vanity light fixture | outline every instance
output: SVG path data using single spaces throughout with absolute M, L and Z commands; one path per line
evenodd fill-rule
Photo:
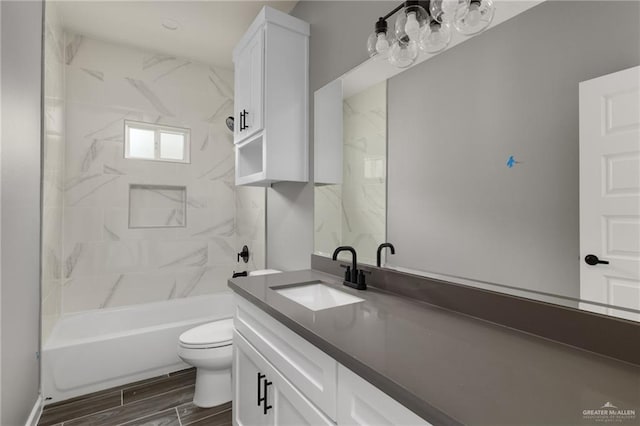
M 429 53 L 435 53 L 445 49 L 451 41 L 452 33 L 452 28 L 464 35 L 469 36 L 479 33 L 488 27 L 493 19 L 495 8 L 493 0 L 406 0 L 384 16 L 379 18 L 374 27 L 374 32 L 368 37 L 367 48 L 370 57 L 378 57 L 386 59 L 395 66 L 402 68 L 408 67 L 415 62 L 420 50 Z M 397 14 L 393 33 L 389 32 L 387 20 Z

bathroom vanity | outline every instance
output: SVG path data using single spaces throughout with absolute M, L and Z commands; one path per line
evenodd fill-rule
M 316 270 L 306 270 L 230 280 L 229 285 L 236 295 L 234 346 L 234 424 L 390 424 L 589 424 L 590 420 L 584 417 L 584 410 L 597 409 L 608 401 L 616 401 L 618 406 L 631 409 L 640 406 L 640 367 L 549 340 L 436 306 L 384 291 L 372 285 L 365 292 L 343 287 L 341 277 Z M 319 284 L 361 300 L 337 306 L 316 310 L 288 291 Z
M 430 424 L 347 368 L 330 355 L 300 336 L 260 308 L 243 297 L 242 285 L 231 284 L 237 293 L 236 302 L 233 369 L 234 395 L 234 423 L 238 425 L 279 425 L 284 424 L 307 425 L 357 424 L 399 424 L 426 425 Z M 339 299 L 342 291 L 336 278 L 325 274 L 311 272 L 278 274 L 270 276 L 280 278 L 264 290 L 276 293 L 276 298 L 288 298 L 281 295 L 282 291 L 321 285 L 333 290 L 333 294 L 323 299 L 345 303 Z M 365 300 L 345 292 L 350 303 L 332 308 L 313 310 L 289 299 L 286 303 L 293 303 L 310 312 L 328 314 L 334 309 L 353 310 L 353 304 L 361 304 Z M 255 284 L 252 280 L 247 286 Z

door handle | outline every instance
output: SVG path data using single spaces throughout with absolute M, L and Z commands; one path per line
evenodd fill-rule
M 268 387 L 273 384 L 272 383 L 271 381 L 266 380 L 266 377 L 263 383 L 263 399 L 264 403 L 263 410 L 263 414 L 266 415 L 268 411 L 268 410 L 272 408 L 272 406 L 268 404 L 267 399 L 268 401 Z
M 593 265 L 602 264 L 609 264 L 609 261 L 604 260 L 600 260 L 597 256 L 592 254 L 588 254 L 584 259 L 587 264 L 593 266 Z
M 266 396 L 264 397 L 261 396 L 261 381 L 266 378 L 266 375 L 262 374 L 259 371 L 257 374 L 257 404 L 259 407 L 264 400 L 266 406 Z
M 244 109 L 243 112 L 240 113 L 240 125 L 239 130 L 241 133 L 244 129 Z

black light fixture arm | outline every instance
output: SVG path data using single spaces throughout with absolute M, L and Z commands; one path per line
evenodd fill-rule
M 408 6 L 415 5 L 419 5 L 423 6 L 425 10 L 429 13 L 430 4 L 430 0 L 408 0 L 403 2 L 393 9 L 388 13 L 384 16 L 379 18 L 378 22 L 387 20 L 398 12 L 402 9 Z M 376 30 L 378 24 L 376 22 Z

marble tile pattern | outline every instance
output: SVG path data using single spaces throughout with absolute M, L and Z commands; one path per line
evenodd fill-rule
M 315 214 L 314 218 L 315 234 L 315 253 L 325 255 L 331 255 L 336 246 L 343 245 L 352 245 L 357 251 L 359 260 L 371 264 L 375 264 L 377 246 L 385 241 L 386 231 L 386 106 L 386 81 L 371 87 L 344 100 L 343 124 L 344 132 L 343 167 L 343 181 L 341 185 L 324 185 L 315 187 Z
M 43 174 L 43 189 L 42 254 L 42 294 L 42 342 L 46 341 L 61 312 L 63 252 L 63 225 L 65 134 L 64 38 L 64 34 L 55 3 L 49 3 L 46 8 L 46 16 L 44 46 L 44 102 Z
M 225 118 L 233 113 L 233 72 L 184 59 L 106 42 L 67 32 L 64 52 L 66 95 L 66 142 L 63 190 L 64 196 L 64 242 L 61 260 L 62 290 L 62 313 L 105 308 L 227 291 L 226 281 L 234 272 L 264 268 L 264 188 L 236 188 L 234 184 L 234 149 L 231 132 L 225 127 Z M 128 119 L 191 129 L 191 164 L 124 159 L 124 121 Z M 181 211 L 171 208 L 159 209 L 158 218 L 173 227 L 133 228 L 129 226 L 129 185 L 160 185 L 186 188 L 185 206 Z M 252 254 L 249 264 L 237 263 L 236 254 L 247 243 Z
M 129 188 L 129 228 L 153 228 L 182 227 L 186 226 L 186 187 L 150 185 L 131 185 Z

